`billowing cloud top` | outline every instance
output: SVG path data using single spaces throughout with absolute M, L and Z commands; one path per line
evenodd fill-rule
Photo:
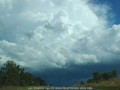
M 110 9 L 108 5 L 104 4 L 100 5 L 92 3 L 91 0 L 31 0 L 33 1 L 27 0 L 0 0 L 0 54 L 1 60 L 0 58 L 1 64 L 8 60 L 15 60 L 16 63 L 26 67 L 30 68 L 37 71 L 42 70 L 49 68 L 66 68 L 73 64 L 74 65 L 94 63 L 102 62 L 103 63 L 116 61 L 120 58 L 119 53 L 120 55 L 120 25 L 114 25 L 110 27 L 112 20 L 109 24 L 109 17 L 113 14 L 108 14 Z

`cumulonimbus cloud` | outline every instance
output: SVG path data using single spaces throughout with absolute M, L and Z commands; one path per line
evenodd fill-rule
M 107 17 L 108 16 L 109 6 L 105 5 L 98 5 L 87 1 L 90 1 L 88 0 L 61 0 L 63 1 L 57 0 L 40 0 L 30 1 L 26 0 L 22 1 L 11 0 L 5 1 L 7 0 L 4 0 L 0 1 L 0 21 L 1 19 L 0 26 L 1 31 L 0 44 L 0 49 L 1 57 L 5 57 L 1 59 L 1 60 L 3 64 L 3 59 L 12 59 L 17 61 L 14 61 L 24 66 L 32 68 L 36 70 L 48 68 L 67 68 L 69 65 L 74 64 L 85 64 L 90 63 L 107 62 L 112 61 L 112 59 L 120 58 L 119 56 L 120 50 L 119 43 L 120 45 L 120 37 L 119 33 L 120 25 L 112 25 L 114 26 L 108 28 L 109 24 Z

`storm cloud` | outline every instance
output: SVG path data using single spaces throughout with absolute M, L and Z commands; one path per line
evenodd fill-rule
M 32 1 L 28 0 L 1 0 L 0 3 L 0 55 L 1 59 L 0 60 L 1 64 L 5 63 L 5 61 L 10 60 L 14 60 L 18 64 L 24 67 L 27 67 L 29 71 L 42 73 L 41 72 L 49 71 L 49 69 L 54 70 L 52 71 L 59 69 L 64 72 L 64 70 L 69 70 L 69 68 L 73 66 L 71 73 L 75 66 L 84 66 L 103 63 L 105 64 L 108 63 L 119 62 L 120 58 L 120 25 L 114 25 L 110 17 L 114 17 L 111 11 L 110 13 L 111 7 L 106 4 L 96 4 L 88 0 L 36 0 Z

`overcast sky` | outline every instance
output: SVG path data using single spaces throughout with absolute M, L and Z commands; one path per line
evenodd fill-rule
M 8 60 L 13 60 L 17 65 L 18 63 L 21 67 L 25 67 L 27 71 L 29 71 L 34 75 L 42 77 L 46 82 L 46 83 L 50 83 L 58 86 L 65 85 L 65 86 L 73 84 L 75 80 L 76 81 L 86 80 L 92 76 L 92 72 L 96 70 L 102 71 L 110 71 L 113 69 L 117 69 L 120 75 L 119 65 L 120 61 L 120 24 L 119 26 L 120 20 L 120 12 L 118 4 L 120 1 L 118 0 L 99 0 L 101 1 L 95 0 L 0 0 L 0 58 L 1 56 L 0 62 L 0 66 Z

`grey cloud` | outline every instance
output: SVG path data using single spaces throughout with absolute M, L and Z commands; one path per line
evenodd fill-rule
M 100 9 L 101 11 L 101 7 L 97 6 L 94 7 L 94 5 L 86 1 L 73 0 L 75 1 L 67 0 L 63 1 L 59 4 L 60 1 L 56 0 L 37 0 L 33 2 L 27 0 L 21 1 L 17 1 L 13 0 L 10 4 L 12 7 L 9 11 L 6 6 L 4 11 L 2 6 L 0 12 L 1 13 L 0 18 L 1 22 L 0 27 L 1 40 L 0 43 L 1 53 L 3 57 L 6 57 L 3 59 L 8 59 L 8 58 L 16 60 L 17 63 L 37 71 L 41 68 L 41 72 L 49 68 L 56 68 L 58 69 L 69 68 L 70 65 L 75 64 L 81 65 L 84 64 L 84 65 L 88 63 L 99 63 L 113 62 L 117 62 L 120 57 L 119 56 L 120 50 L 119 43 L 120 45 L 119 34 L 120 25 L 114 25 L 110 28 L 106 27 L 106 25 L 110 25 L 106 18 L 106 13 L 108 13 L 108 10 L 104 10 L 103 6 L 102 9 L 102 15 L 100 16 L 96 14 Z M 18 6 L 22 7 L 20 9 L 17 5 L 20 3 L 22 3 Z M 3 4 L 7 5 L 6 3 Z M 115 61 L 112 60 L 115 59 Z M 21 4 L 24 3 L 23 5 Z
M 74 64 L 69 66 L 69 68 L 62 69 L 58 69 L 52 68 L 54 69 L 48 69 L 43 72 L 33 72 L 35 76 L 40 76 L 49 84 L 53 84 L 55 86 L 68 86 L 72 85 L 75 81 L 79 82 L 82 81 L 86 81 L 90 78 L 92 78 L 92 73 L 96 70 L 98 70 L 100 73 L 105 72 L 109 72 L 113 70 L 114 69 L 116 69 L 118 73 L 119 76 L 120 74 L 119 65 L 119 61 L 118 63 L 113 63 L 111 67 L 111 64 L 105 63 L 107 64 L 103 63 L 105 64 L 101 63 L 97 63 L 97 64 L 90 63 L 83 65 L 78 65 Z
M 120 33 L 119 28 L 120 30 L 120 25 L 113 25 L 110 27 L 111 23 L 108 22 L 108 15 L 112 15 L 109 12 L 110 7 L 106 5 L 99 5 L 94 3 L 88 2 L 89 0 L 49 0 L 37 0 L 33 1 L 25 0 L 17 1 L 19 0 L 2 0 L 0 3 L 0 57 L 3 59 L 0 59 L 0 65 L 4 63 L 5 61 L 10 60 L 14 60 L 15 62 L 34 74 L 40 76 L 44 79 L 49 83 L 54 82 L 53 84 L 58 85 L 64 81 L 63 85 L 73 84 L 72 83 L 77 80 L 85 80 L 90 77 L 90 74 L 96 69 L 101 71 L 108 70 L 114 68 L 118 68 L 118 64 L 120 59 Z M 114 64 L 111 67 L 111 63 Z
M 29 39 L 29 40 L 34 36 L 34 32 L 30 31 L 26 32 L 25 34 Z

